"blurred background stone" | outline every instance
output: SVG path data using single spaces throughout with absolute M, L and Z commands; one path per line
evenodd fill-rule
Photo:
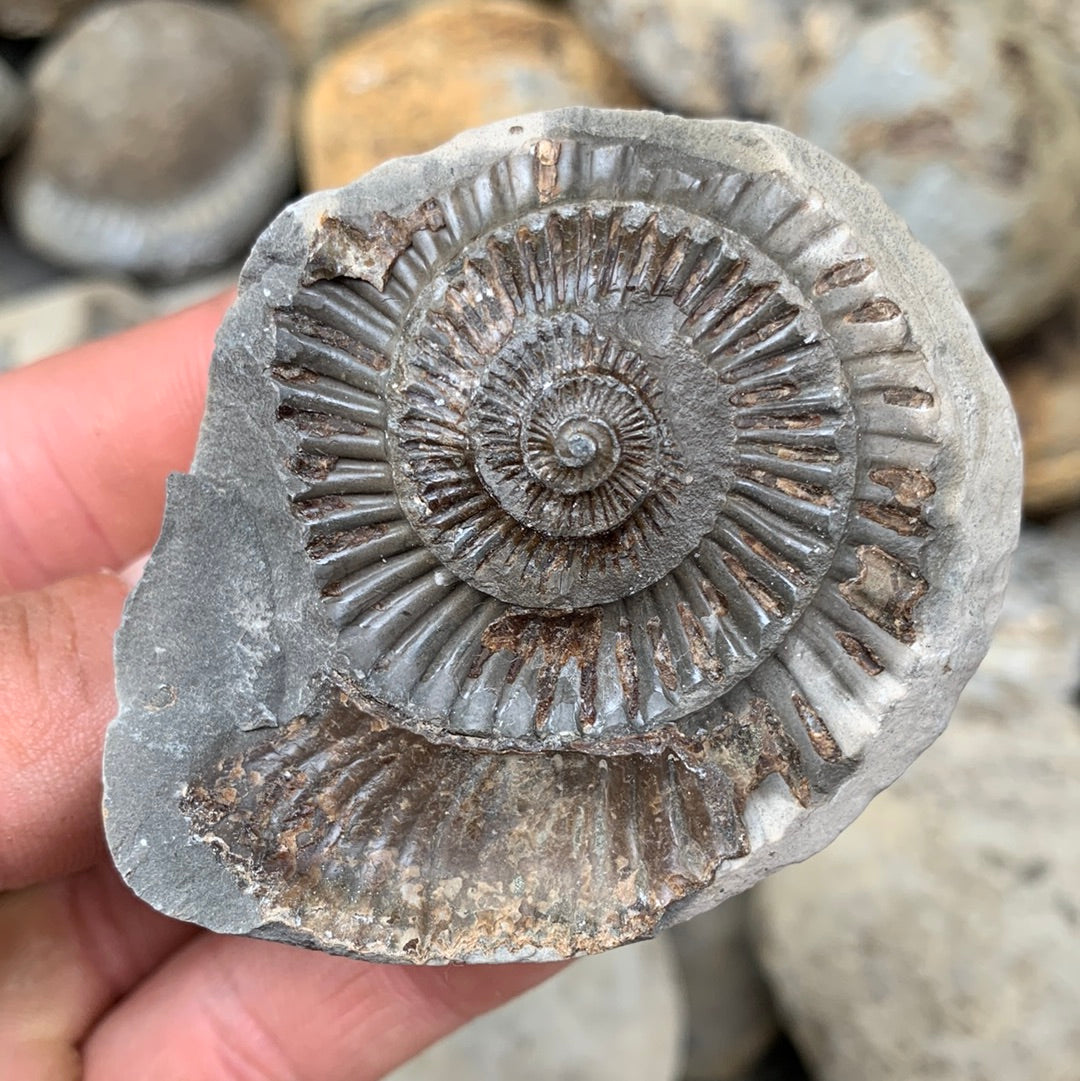
M 163 316 L 195 305 L 236 287 L 242 266 L 239 262 L 209 274 L 177 284 L 169 284 L 143 288 L 142 294 L 151 307 L 154 317 Z
M 16 296 L 39 288 L 43 285 L 54 282 L 66 276 L 62 270 L 51 263 L 26 250 L 0 220 L 0 301 L 6 301 Z
M 1060 302 L 1080 271 L 1080 58 L 1074 52 L 1071 68 L 1077 89 L 1071 94 L 1060 45 L 1073 32 L 1080 49 L 1080 5 L 1070 0 L 1038 0 L 1039 11 L 1019 0 L 571 0 L 573 9 L 594 40 L 613 52 L 645 95 L 667 107 L 693 115 L 763 119 L 793 130 L 842 159 L 868 179 L 949 269 L 985 336 L 999 342 L 1031 329 Z
M 220 264 L 239 253 L 280 206 L 293 185 L 289 66 L 284 49 L 263 25 L 226 7 L 172 0 L 135 0 L 99 6 L 44 49 L 29 79 L 36 106 L 26 142 L 17 154 L 6 192 L 13 225 L 25 244 L 60 265 L 177 279 Z
M 6 152 L 14 138 L 23 125 L 28 105 L 28 97 L 22 81 L 11 66 L 0 58 L 0 155 Z
M 780 1032 L 768 988 L 758 966 L 749 941 L 749 895 L 743 894 L 667 932 L 674 946 L 687 1001 L 688 1021 L 687 1060 L 683 1075 L 685 1081 L 737 1081 L 761 1059 Z
M 781 871 L 753 892 L 761 955 L 782 1012 L 817 1081 L 1075 1081 L 1080 1057 L 1080 729 L 1080 516 L 1072 515 L 1045 529 L 1026 529 L 994 644 L 942 738 L 830 847 L 804 864 Z
M 149 319 L 154 313 L 150 303 L 129 286 L 112 280 L 81 279 L 48 286 L 0 303 L 0 371 L 20 366 L 97 338 L 134 326 Z
M 389 1075 L 385 1081 L 649 1081 L 676 1081 L 680 1076 L 684 1023 L 682 994 L 670 943 L 663 937 L 576 961 L 552 979 L 447 1037 Z
M 1035 25 L 1008 18 L 998 4 L 954 0 L 927 4 L 885 4 L 901 10 L 855 24 L 833 56 L 804 75 L 778 115 L 779 122 L 838 156 L 873 184 L 950 271 L 984 335 L 995 341 L 1023 333 L 1052 311 L 1075 281 L 1080 265 L 1080 110 L 1067 92 L 1047 42 Z
M 14 37 L 38 37 L 55 29 L 64 21 L 89 4 L 92 0 L 0 0 L 0 35 Z
M 271 21 L 286 42 L 299 65 L 305 68 L 322 56 L 332 51 L 361 32 L 368 31 L 402 13 L 408 8 L 417 6 L 423 0 L 247 0 L 250 6 Z
M 1024 506 L 1029 515 L 1045 515 L 1080 503 L 1080 299 L 1079 295 L 1051 320 L 1003 354 L 999 359 L 1018 416 L 1024 448 Z
M 316 66 L 303 96 L 300 137 L 302 172 L 308 190 L 336 187 L 352 181 L 386 159 L 426 151 L 468 128 L 527 112 L 571 105 L 613 106 L 637 104 L 639 100 L 612 61 L 588 43 L 573 20 L 561 12 L 535 4 L 505 0 L 446 0 L 418 9 L 352 41 Z
M 572 9 L 593 39 L 619 60 L 644 95 L 670 109 L 688 115 L 772 119 L 791 90 L 811 45 L 805 25 L 806 9 L 817 9 L 820 0 L 570 0 Z
M 1059 56 L 1065 67 L 1065 79 L 1076 101 L 1080 106 L 1080 5 L 1074 0 L 1008 0 L 1012 11 L 1018 19 L 1033 18 L 1039 23 L 1056 47 Z

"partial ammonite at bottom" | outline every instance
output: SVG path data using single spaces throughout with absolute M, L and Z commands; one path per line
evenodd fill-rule
M 427 962 L 545 959 L 601 950 L 658 932 L 825 845 L 936 736 L 986 645 L 1018 525 L 1017 438 L 1006 396 L 946 275 L 865 185 L 828 156 L 776 129 L 630 113 L 566 109 L 471 132 L 424 157 L 388 163 L 346 189 L 312 196 L 286 211 L 257 244 L 219 338 L 198 455 L 191 474 L 173 481 L 164 531 L 118 636 L 120 715 L 110 728 L 106 757 L 108 829 L 115 859 L 134 888 L 159 908 L 211 926 L 377 960 Z

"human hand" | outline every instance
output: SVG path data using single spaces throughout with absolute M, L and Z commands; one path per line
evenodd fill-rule
M 417 968 L 373 965 L 251 939 L 216 935 L 158 914 L 129 892 L 107 858 L 100 818 L 100 767 L 104 727 L 115 712 L 111 643 L 129 584 L 121 570 L 149 550 L 161 522 L 166 474 L 189 466 L 202 409 L 213 333 L 231 297 L 227 297 L 0 377 L 0 810 L 0 892 L 0 933 L 0 1075 L 7 1081 L 359 1081 L 377 1078 L 443 1034 L 541 980 L 559 966 L 536 965 Z

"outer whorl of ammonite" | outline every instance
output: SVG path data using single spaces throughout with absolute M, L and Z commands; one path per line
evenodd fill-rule
M 36 61 L 29 80 L 35 106 L 26 137 L 12 165 L 6 189 L 10 218 L 24 243 L 53 262 L 78 268 L 96 268 L 167 279 L 220 265 L 239 254 L 287 196 L 293 185 L 290 69 L 284 48 L 255 16 L 216 5 L 185 0 L 136 0 L 98 5 L 48 44 Z
M 587 953 L 655 932 L 825 844 L 937 734 L 984 646 L 1019 518 L 1016 432 L 1003 391 L 944 272 L 851 172 L 799 140 L 770 128 L 571 109 L 479 130 L 427 156 L 390 163 L 348 189 L 300 202 L 257 244 L 220 341 L 194 474 L 174 481 L 165 531 L 119 637 L 123 711 L 109 736 L 107 801 L 113 851 L 143 894 L 173 912 L 203 878 L 216 882 L 214 903 L 192 902 L 204 923 L 383 960 L 501 960 Z M 199 843 L 152 859 L 137 844 L 148 818 Z M 138 801 L 125 756 L 161 769 Z

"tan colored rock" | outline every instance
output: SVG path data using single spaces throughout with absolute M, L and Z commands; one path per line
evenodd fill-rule
M 450 0 L 418 10 L 350 43 L 315 69 L 304 96 L 300 126 L 302 170 L 308 190 L 342 186 L 387 159 L 429 150 L 466 128 L 529 112 L 571 105 L 613 106 L 638 104 L 638 99 L 612 61 L 586 41 L 571 18 L 538 5 L 497 0 Z
M 1057 511 L 1080 502 L 1080 301 L 1078 297 L 1062 312 L 1016 346 L 1002 361 L 1003 373 L 1017 412 L 1024 448 L 1024 507 L 1029 514 L 1039 515 Z
M 1080 106 L 1080 5 L 1074 0 L 1007 0 L 1020 18 L 1033 18 L 1039 23 L 1055 46 L 1063 67 L 1064 78 L 1076 101 Z
M 423 0 L 247 0 L 248 5 L 271 21 L 287 44 L 299 65 L 305 68 L 355 35 L 373 29 Z

